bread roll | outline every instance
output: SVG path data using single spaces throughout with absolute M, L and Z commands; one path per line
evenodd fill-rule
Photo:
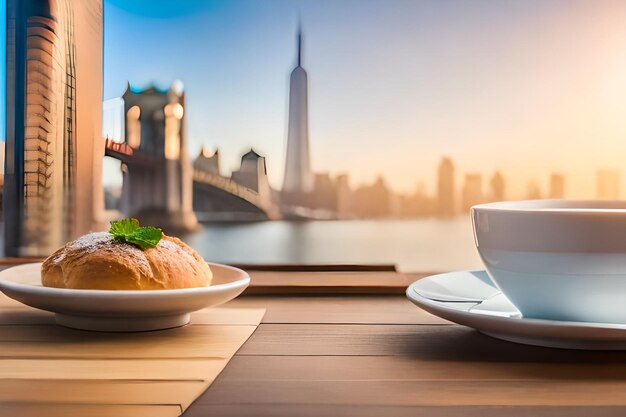
M 143 250 L 133 245 L 116 241 L 111 234 L 104 232 L 86 234 L 74 241 L 67 244 L 46 259 L 42 265 L 42 285 L 49 287 L 80 289 L 125 290 L 144 290 L 175 289 L 206 286 L 210 284 L 212 276 L 210 268 L 197 252 L 177 238 L 163 235 L 156 247 Z

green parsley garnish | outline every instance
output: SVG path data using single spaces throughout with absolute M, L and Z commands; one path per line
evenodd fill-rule
M 163 236 L 162 229 L 150 226 L 146 227 L 140 227 L 139 222 L 136 218 L 127 218 L 117 221 L 112 221 L 109 233 L 113 235 L 114 239 L 118 241 L 134 245 L 144 250 L 150 248 L 155 248 Z

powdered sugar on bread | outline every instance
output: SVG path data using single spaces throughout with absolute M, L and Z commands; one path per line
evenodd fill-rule
M 85 235 L 67 244 L 48 258 L 42 265 L 42 284 L 45 286 L 86 289 L 162 289 L 185 288 L 209 285 L 212 277 L 210 268 L 198 253 L 178 239 L 164 235 L 155 248 L 143 250 L 131 244 L 116 241 L 111 234 L 103 231 Z

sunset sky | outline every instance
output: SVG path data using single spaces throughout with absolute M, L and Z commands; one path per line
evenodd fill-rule
M 309 75 L 310 135 L 313 170 L 350 173 L 353 185 L 372 181 L 381 173 L 395 191 L 412 191 L 421 180 L 433 192 L 437 164 L 443 154 L 454 158 L 459 186 L 462 173 L 477 171 L 489 175 L 498 168 L 506 177 L 510 197 L 523 197 L 529 180 L 537 180 L 545 191 L 550 172 L 565 173 L 567 197 L 593 197 L 597 168 L 619 169 L 622 176 L 622 197 L 626 197 L 626 70 L 626 1 L 611 1 L 395 0 L 227 1 L 105 0 L 105 52 L 104 85 L 105 99 L 122 95 L 128 79 L 134 86 L 143 87 L 153 82 L 164 88 L 178 78 L 184 82 L 187 95 L 186 114 L 190 152 L 194 157 L 202 145 L 220 148 L 225 175 L 238 166 L 239 156 L 251 146 L 268 158 L 268 170 L 273 186 L 281 186 L 284 164 L 288 77 L 295 62 L 295 34 L 299 14 L 304 31 L 304 65 Z

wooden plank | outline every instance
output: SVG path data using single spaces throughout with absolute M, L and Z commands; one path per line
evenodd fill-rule
M 256 325 L 260 323 L 265 313 L 265 308 L 261 306 L 240 308 L 234 303 L 236 299 L 220 307 L 203 309 L 193 313 L 191 317 L 191 324 L 204 325 Z
M 418 324 L 449 324 L 449 322 L 430 314 L 415 306 L 403 296 L 371 296 L 361 295 L 357 296 L 283 297 L 277 296 L 258 296 L 237 298 L 221 307 L 201 310 L 192 314 L 192 324 L 254 324 L 258 322 L 258 315 L 263 315 L 263 309 L 267 308 L 263 322 L 268 323 L 309 323 Z M 0 308 L 0 324 L 54 324 L 53 314 L 18 304 L 23 308 Z M 237 315 L 233 314 L 233 309 L 237 309 Z
M 174 338 L 190 338 L 201 335 L 207 331 L 211 331 L 214 326 L 216 331 L 231 327 L 235 329 L 241 326 L 219 325 L 213 325 L 201 326 L 189 325 L 171 329 L 142 332 L 95 332 L 79 330 L 56 325 L 6 325 L 0 327 L 0 342 L 22 341 L 65 342 L 82 341 L 82 342 L 127 343 L 141 342 L 146 340 L 156 342 L 165 342 Z M 248 325 L 242 325 L 243 329 Z
M 249 272 L 252 286 L 291 286 L 296 287 L 300 286 L 311 287 L 342 287 L 346 286 L 359 287 L 406 287 L 416 280 L 429 275 L 431 273 L 407 274 L 396 272 L 383 271 L 367 272 L 357 271 L 317 272 L 313 271 L 303 272 L 250 271 Z
M 389 356 L 253 356 L 237 355 L 230 361 L 228 366 L 220 376 L 220 380 L 238 382 L 242 384 L 270 381 L 427 381 L 435 380 L 450 381 L 488 380 L 521 381 L 554 380 L 592 381 L 596 380 L 626 382 L 626 363 L 611 361 L 604 363 L 563 363 L 460 361 L 449 360 L 445 361 L 425 360 L 415 357 Z
M 408 276 L 402 273 L 381 271 L 377 272 L 283 272 L 261 271 L 250 271 L 251 284 L 244 294 L 248 295 L 263 294 L 287 294 L 291 295 L 298 294 L 357 294 L 362 293 L 385 294 L 402 294 L 408 285 L 415 280 L 415 276 Z
M 300 297 L 287 296 L 281 297 L 262 296 L 244 297 L 232 301 L 229 305 L 238 308 L 263 307 L 267 309 L 262 323 L 282 323 L 375 324 L 449 324 L 451 323 L 428 313 L 414 305 L 403 296 L 362 296 L 338 296 Z
M 562 406 L 523 406 L 519 407 L 503 406 L 387 406 L 334 405 L 320 404 L 247 404 L 211 405 L 194 403 L 185 413 L 184 417 L 205 417 L 209 416 L 232 417 L 332 417 L 378 417 L 382 416 L 405 417 L 521 417 L 586 417 L 594 415 L 605 417 L 623 417 L 626 413 L 626 407 L 618 406 L 582 406 L 576 407 Z
M 203 309 L 193 313 L 192 314 L 191 324 L 204 324 L 243 325 L 255 325 L 260 322 L 260 318 L 264 316 L 265 310 L 260 306 L 257 308 L 250 307 L 246 308 L 235 308 L 231 301 L 219 307 Z M 0 304 L 4 303 L 5 306 L 0 305 L 0 325 L 13 324 L 17 325 L 22 324 L 54 324 L 54 313 L 29 307 L 0 294 Z
M 59 379 L 88 380 L 177 380 L 200 381 L 205 380 L 211 376 L 219 374 L 227 363 L 229 359 L 145 359 L 139 360 L 127 359 L 119 360 L 111 359 L 107 360 L 45 359 L 0 359 L 0 379 L 44 379 L 48 380 Z
M 181 407 L 177 405 L 135 405 L 87 404 L 63 404 L 11 403 L 0 403 L 0 415 L 5 416 L 34 417 L 83 417 L 87 416 L 92 417 L 174 417 L 181 415 Z
M 226 358 L 231 356 L 238 347 L 243 344 L 254 331 L 256 327 L 243 325 L 231 326 L 214 325 L 206 326 L 188 326 L 181 328 L 155 332 L 133 333 L 105 333 L 87 332 L 64 328 L 60 326 L 34 326 L 0 326 L 0 358 L 68 358 L 72 359 L 87 358 L 99 359 L 142 358 Z
M 16 325 L 49 324 L 54 324 L 54 313 L 35 309 L 24 306 L 18 306 L 14 307 L 0 307 L 0 326 L 5 325 Z
M 443 339 L 455 341 L 450 333 L 474 333 L 473 331 L 456 329 L 452 326 L 392 325 L 333 325 L 305 324 L 261 324 L 249 341 L 238 353 L 242 355 L 402 355 L 414 350 L 418 352 L 430 352 L 432 342 Z
M 250 287 L 245 291 L 243 295 L 264 294 L 354 294 L 362 293 L 373 294 L 401 294 L 409 284 L 418 279 L 435 274 L 430 272 L 405 274 L 396 272 L 395 267 L 388 265 L 279 265 L 272 266 L 255 265 L 244 265 L 251 277 Z M 24 263 L 41 261 L 41 259 L 33 259 L 12 258 L 0 261 L 0 269 Z M 278 271 L 270 268 L 275 267 Z
M 247 404 L 316 404 L 410 406 L 510 406 L 514 405 L 527 406 L 622 406 L 626 405 L 626 398 L 623 394 L 626 389 L 626 381 L 534 381 L 530 384 L 526 381 L 266 381 L 254 384 L 243 384 L 239 381 L 229 381 L 219 380 L 201 397 L 196 401 L 201 404 L 240 404 L 244 398 Z
M 231 264 L 236 267 L 248 271 L 263 271 L 284 272 L 289 271 L 294 272 L 307 272 L 314 271 L 321 272 L 344 271 L 359 271 L 363 272 L 382 271 L 397 271 L 396 265 L 390 264 L 302 264 Z M 9 257 L 5 258 L 0 258 L 0 270 L 5 269 L 9 267 L 26 263 L 42 262 L 46 258 L 30 257 L 22 257 L 18 258 L 14 257 Z
M 189 338 L 201 337 L 208 333 L 221 334 L 216 332 L 223 331 L 223 334 L 237 334 L 242 329 L 248 329 L 249 325 L 220 325 L 201 326 L 189 325 L 172 329 L 155 331 L 122 333 L 118 332 L 93 332 L 73 329 L 55 325 L 31 325 L 27 326 L 17 325 L 0 326 L 0 342 L 30 341 L 53 342 L 80 342 L 85 344 L 89 342 L 130 344 L 135 343 L 141 343 L 147 341 L 153 343 L 167 343 L 171 341 Z
M 0 258 L 0 270 L 8 268 L 17 265 L 28 263 L 42 262 L 46 258 L 32 257 L 6 257 L 4 258 Z
M 203 310 L 193 315 L 193 325 L 165 331 L 123 334 L 117 333 L 93 333 L 64 328 L 53 324 L 53 315 L 23 305 L 4 296 L 0 296 L 0 409 L 0 415 L 64 415 L 118 415 L 174 416 L 181 413 L 211 384 L 230 358 L 252 333 L 264 315 L 264 308 L 237 309 L 229 307 Z
M 228 303 L 223 307 L 200 310 L 192 315 L 192 324 L 253 324 L 258 322 L 257 315 L 263 315 L 263 308 L 268 307 L 263 322 L 268 323 L 320 323 L 407 324 L 449 324 L 449 322 L 430 314 L 415 306 L 403 296 L 358 296 L 296 297 L 256 296 L 236 299 Z M 0 309 L 0 324 L 54 324 L 53 314 L 24 306 L 23 308 Z M 231 314 L 236 307 L 237 315 Z
M 16 300 L 14 300 L 10 298 L 3 293 L 0 292 L 0 309 L 9 308 L 29 308 L 29 307 Z
M 294 324 L 261 324 L 255 333 L 239 352 L 240 355 L 325 355 L 329 356 L 348 355 L 365 355 L 376 356 L 381 355 L 402 356 L 424 360 L 496 362 L 505 362 L 608 363 L 626 363 L 626 351 L 580 351 L 545 348 L 529 346 L 499 340 L 481 334 L 467 327 L 455 325 L 442 326 L 420 325 L 344 325 Z
M 84 381 L 67 380 L 13 379 L 0 379 L 0 402 L 57 403 L 133 404 L 156 405 L 180 405 L 184 409 L 207 388 L 207 384 L 202 381 L 102 381 L 96 380 Z
M 382 271 L 391 272 L 397 272 L 396 266 L 392 264 L 299 264 L 232 264 L 232 266 L 245 270 L 249 272 L 254 271 L 291 272 L 353 272 L 357 271 L 364 272 L 378 272 Z

